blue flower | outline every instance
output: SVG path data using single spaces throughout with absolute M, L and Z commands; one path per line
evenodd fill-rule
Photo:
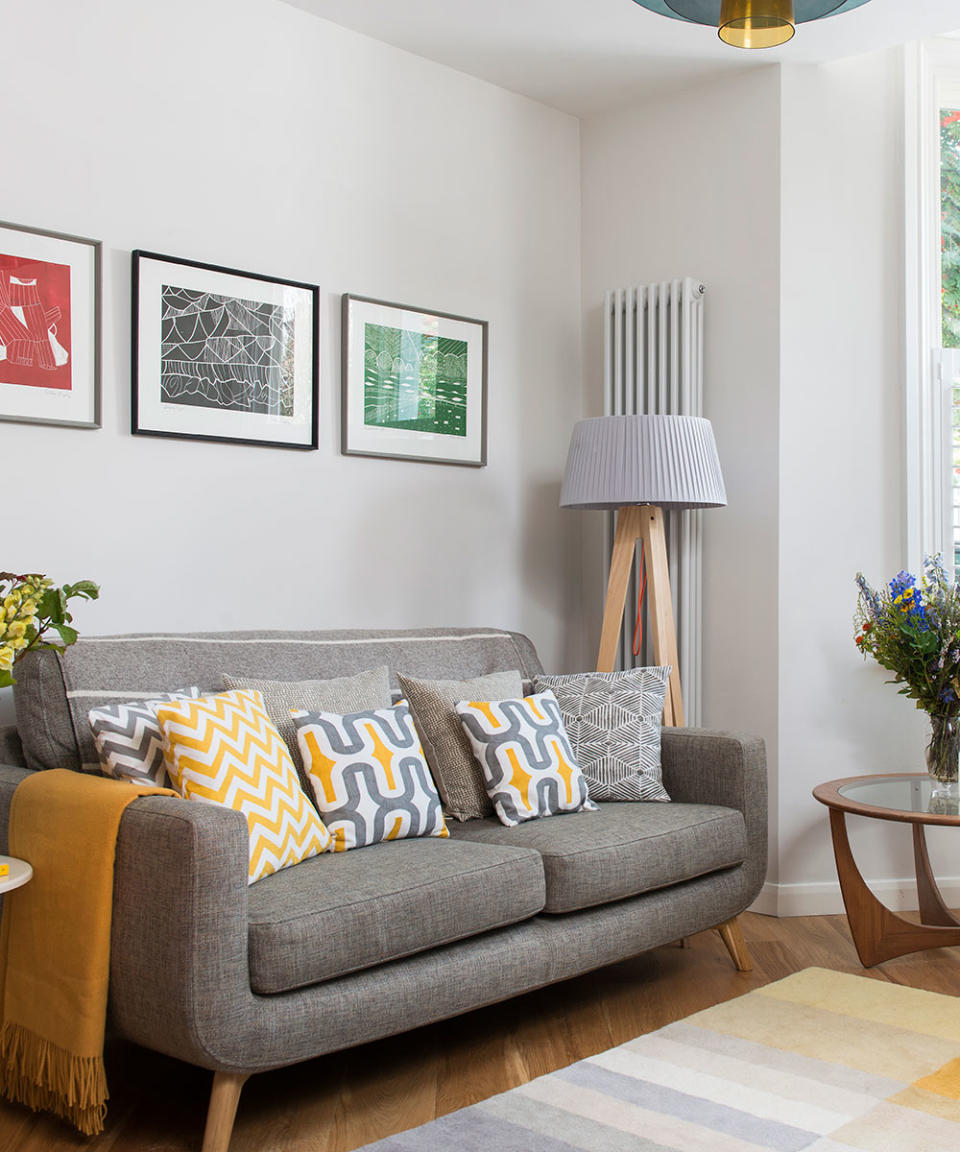
M 905 571 L 900 571 L 893 579 L 889 585 L 891 596 L 894 599 L 903 594 L 906 590 L 915 586 L 916 580 L 914 576 Z
M 872 619 L 876 621 L 880 618 L 881 612 L 881 604 L 879 595 L 868 583 L 862 573 L 857 573 L 855 580 L 861 594 L 862 599 Z

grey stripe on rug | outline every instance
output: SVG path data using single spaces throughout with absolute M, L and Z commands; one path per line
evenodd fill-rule
M 960 1147 L 960 999 L 820 969 L 807 970 L 457 1112 L 366 1146 L 363 1152 L 755 1152 L 916 1152 Z

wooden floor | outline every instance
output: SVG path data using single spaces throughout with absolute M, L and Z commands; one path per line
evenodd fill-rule
M 940 949 L 894 960 L 866 972 L 859 964 L 843 917 L 777 919 L 747 914 L 742 921 L 754 964 L 752 974 L 736 973 L 716 933 L 692 936 L 688 948 L 666 947 L 591 974 L 449 1021 L 355 1050 L 251 1078 L 243 1092 L 230 1152 L 343 1152 L 462 1107 L 809 966 L 819 966 L 960 996 L 960 948 Z M 56 1120 L 0 1103 L 0 1152 L 199 1152 L 211 1074 L 130 1046 L 117 1046 L 108 1051 L 108 1074 L 112 1095 L 106 1131 L 96 1140 L 82 1139 Z

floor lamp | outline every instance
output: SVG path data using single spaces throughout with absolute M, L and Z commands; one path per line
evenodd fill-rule
M 648 606 L 654 662 L 672 667 L 664 709 L 664 724 L 682 727 L 684 720 L 664 521 L 665 510 L 725 506 L 725 489 L 710 421 L 700 417 L 660 415 L 604 416 L 577 422 L 572 433 L 561 495 L 561 507 L 618 510 L 597 667 L 598 672 L 614 672 L 628 586 L 638 540 L 644 543 L 648 575 Z

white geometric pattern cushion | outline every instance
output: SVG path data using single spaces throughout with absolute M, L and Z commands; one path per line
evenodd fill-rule
M 482 769 L 494 809 L 503 824 L 513 826 L 527 820 L 581 810 L 597 810 L 588 795 L 588 787 L 567 737 L 558 703 L 553 693 L 548 690 L 522 699 L 481 702 L 459 702 L 456 709 Z
M 223 805 L 244 813 L 249 831 L 248 884 L 329 849 L 331 838 L 300 785 L 288 749 L 266 713 L 260 692 L 240 690 L 161 705 L 156 712 L 163 737 L 166 766 L 175 787 L 187 798 Z
M 132 699 L 117 703 L 101 705 L 89 711 L 88 718 L 104 775 L 137 783 L 169 787 L 169 780 L 164 763 L 161 732 L 156 715 L 156 706 L 179 699 L 199 697 L 201 691 L 196 686 L 144 700 Z
M 591 797 L 600 801 L 670 801 L 669 796 L 663 786 L 661 771 L 661 722 L 665 695 L 671 669 L 667 666 L 630 669 L 613 673 L 590 672 L 573 675 L 536 677 L 536 690 L 552 690 L 557 698 L 574 753 L 587 780 Z
M 401 838 L 424 836 L 449 837 L 437 790 L 426 762 L 408 705 L 403 700 L 398 706 L 343 715 L 323 712 L 292 711 L 301 753 L 313 790 L 316 803 L 333 838 L 334 852 Z

